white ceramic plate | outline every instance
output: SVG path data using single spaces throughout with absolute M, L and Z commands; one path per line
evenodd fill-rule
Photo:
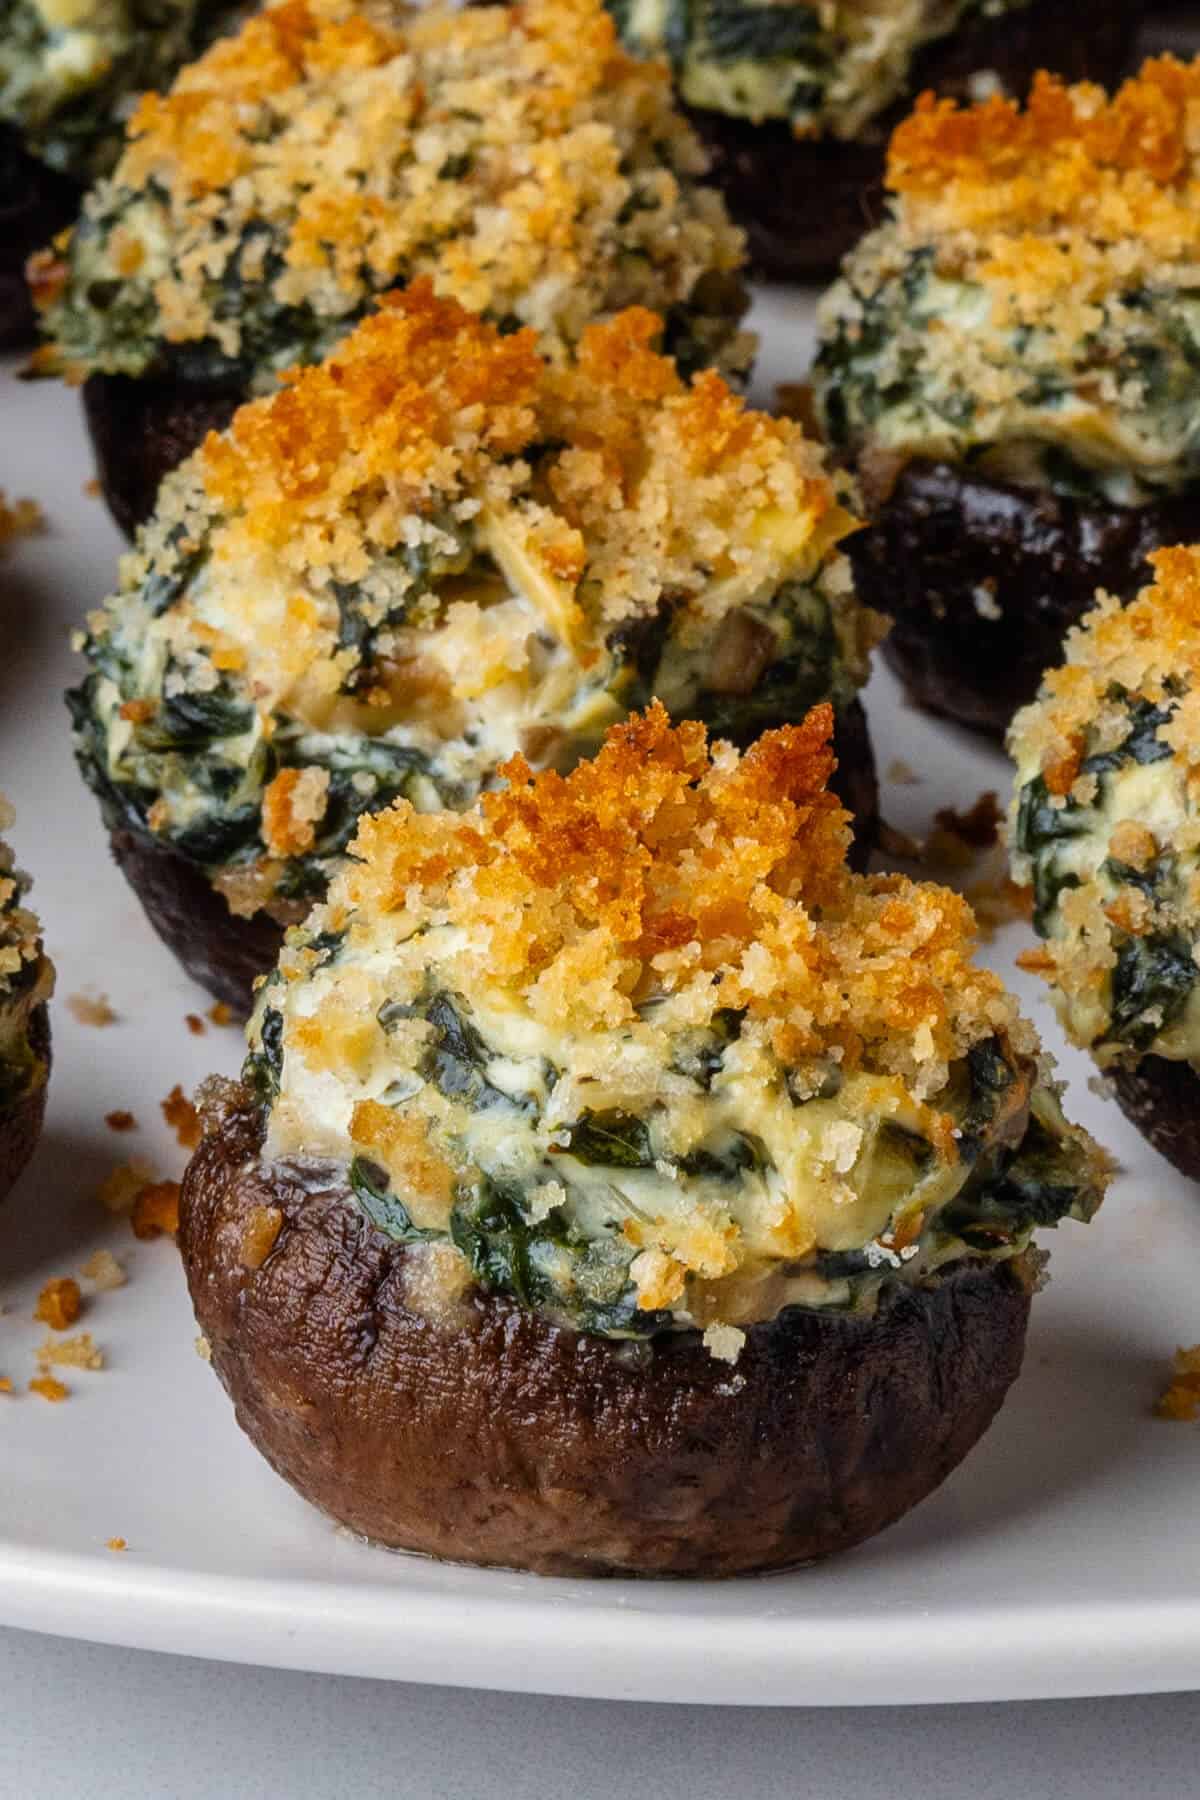
M 943 1489 L 908 1519 L 848 1557 L 787 1576 L 722 1584 L 575 1582 L 466 1570 L 373 1550 L 338 1533 L 278 1480 L 241 1437 L 217 1380 L 200 1360 L 177 1257 L 168 1241 L 142 1244 L 98 1206 L 94 1189 L 115 1162 L 137 1152 L 177 1175 L 183 1159 L 158 1115 L 169 1088 L 239 1064 L 236 1032 L 189 1033 L 184 1016 L 208 1005 L 156 939 L 108 858 L 95 807 L 73 768 L 60 692 L 75 675 L 67 630 L 110 587 L 119 538 L 85 485 L 91 472 L 75 397 L 53 385 L 18 386 L 8 370 L 0 386 L 0 485 L 43 503 L 50 529 L 0 559 L 0 782 L 20 807 L 16 846 L 29 868 L 59 974 L 53 1079 L 45 1140 L 0 1221 L 0 1370 L 20 1391 L 0 1400 L 0 1622 L 139 1646 L 335 1672 L 597 1696 L 759 1703 L 900 1703 L 1099 1694 L 1200 1685 L 1200 1427 L 1159 1423 L 1149 1412 L 1175 1344 L 1200 1339 L 1200 1194 L 1145 1148 L 1113 1107 L 1089 1092 L 1083 1059 L 1064 1053 L 1072 1109 L 1112 1147 L 1126 1169 L 1098 1223 L 1052 1236 L 1052 1284 L 1037 1303 L 1025 1372 L 988 1438 Z M 924 774 L 920 786 L 887 784 L 887 812 L 897 824 L 920 831 L 940 804 L 966 804 L 1008 779 L 1001 756 L 905 707 L 882 672 L 867 698 L 881 770 L 898 758 Z M 107 1356 L 102 1373 L 68 1373 L 70 1400 L 55 1407 L 24 1391 L 43 1330 L 30 1322 L 35 1296 L 47 1277 L 72 1272 L 101 1244 L 128 1263 L 129 1285 L 95 1300 L 84 1321 Z M 768 337 L 759 386 L 803 373 L 810 341 L 808 304 L 780 291 L 759 306 Z M 106 993 L 120 1017 L 103 1031 L 76 1023 L 65 997 L 89 989 Z M 139 1132 L 117 1138 L 103 1116 L 121 1107 L 137 1114 Z M 1022 933 L 1013 929 L 987 951 L 1008 973 Z M 1046 1005 L 1018 978 L 1051 1046 L 1061 1042 Z

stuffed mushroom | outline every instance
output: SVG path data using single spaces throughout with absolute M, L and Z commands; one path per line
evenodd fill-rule
M 851 551 L 860 593 L 895 616 L 889 657 L 920 704 L 992 733 L 1002 733 L 1016 708 L 1033 698 L 1043 669 L 1060 659 L 1063 637 L 1101 587 L 1129 599 L 1146 580 L 1149 549 L 1200 537 L 1200 173 L 1192 121 L 1200 98 L 1200 63 L 1150 62 L 1113 97 L 1043 76 L 1024 110 L 999 97 L 968 110 L 927 98 L 894 136 L 890 154 L 891 217 L 853 255 L 822 305 L 817 401 L 826 438 L 859 472 L 871 525 Z
M 24 260 L 74 218 L 86 184 L 113 168 L 121 148 L 124 120 L 141 90 L 167 82 L 233 8 L 216 0 L 0 0 L 0 345 L 19 342 L 32 335 L 33 309 L 24 279 Z
M 599 755 L 564 778 L 515 758 L 470 814 L 420 814 L 404 802 L 365 821 L 326 902 L 294 933 L 256 1003 L 242 1083 L 209 1086 L 205 1136 L 182 1186 L 181 1244 L 197 1318 L 243 1427 L 278 1471 L 324 1511 L 373 1541 L 447 1557 L 554 1573 L 727 1575 L 791 1565 L 849 1547 L 893 1520 L 937 1486 L 985 1430 L 1017 1372 L 1040 1258 L 1030 1247 L 1033 1227 L 1093 1213 L 1104 1183 L 1095 1146 L 1065 1122 L 1032 1033 L 997 977 L 974 966 L 970 909 L 945 889 L 848 871 L 846 815 L 829 789 L 831 709 L 764 736 L 743 754 L 655 707 L 611 730 Z
M 713 157 L 714 172 L 736 217 L 748 230 L 753 258 L 764 275 L 800 280 L 830 272 L 879 214 L 886 137 L 908 104 L 923 90 L 964 98 L 1002 86 L 1023 95 L 1038 68 L 1053 67 L 1069 78 L 1116 79 L 1124 72 L 1138 8 L 1135 0 L 1111 0 L 1083 32 L 1071 0 L 697 0 L 608 0 L 628 45 L 642 53 L 665 54 L 671 61 L 679 99 Z
M 1094 1056 L 1124 1110 L 1158 1149 L 1186 1174 L 1200 1178 L 1200 671 L 1200 549 L 1164 549 L 1151 556 L 1156 581 L 1125 606 L 1107 594 L 1067 640 L 1065 662 L 1047 674 L 1037 700 L 1016 716 L 1009 739 L 1018 774 L 1009 828 L 1014 876 L 1034 890 L 1034 923 L 1046 943 L 1023 960 L 1050 982 L 1055 1006 L 1071 1039 Z
M 856 604 L 840 539 L 856 525 L 800 426 L 755 412 L 711 370 L 687 383 L 657 348 L 663 322 L 639 308 L 585 331 L 576 356 L 558 366 L 540 357 L 534 332 L 504 333 L 417 280 L 361 325 L 324 364 L 297 371 L 282 392 L 251 404 L 164 483 L 156 516 L 122 564 L 120 592 L 92 617 L 82 642 L 91 672 L 70 698 L 80 766 L 101 800 L 116 854 L 157 928 L 195 976 L 244 1013 L 253 978 L 274 963 L 284 928 L 319 898 L 361 815 L 404 795 L 423 808 L 467 806 L 517 749 L 537 765 L 567 766 L 597 747 L 607 726 L 653 696 L 742 740 L 827 698 L 837 706 L 844 789 L 867 848 L 875 820 L 875 775 L 858 693 L 879 621 Z
M 665 71 L 624 54 L 599 0 L 531 0 L 520 8 L 359 10 L 347 0 L 281 0 L 185 70 L 167 96 L 147 95 L 130 122 L 128 146 L 111 178 L 96 187 L 66 245 L 37 262 L 37 283 L 49 342 L 38 365 L 85 381 L 85 406 L 109 503 L 126 530 L 149 514 L 160 477 L 249 396 L 269 392 L 286 366 L 317 361 L 391 288 L 426 273 L 438 289 L 509 330 L 532 324 L 549 356 L 565 357 L 588 322 L 638 303 L 665 316 L 667 347 L 687 369 L 711 365 L 744 374 L 754 341 L 738 329 L 748 302 L 740 274 L 745 248 L 716 191 L 703 185 L 706 157 L 673 105 Z
M 0 840 L 0 1201 L 7 1195 L 31 1155 L 42 1126 L 50 1061 L 50 1042 L 47 1004 L 53 988 L 53 970 L 42 949 L 38 920 L 24 904 L 29 882 L 15 867 L 12 849 Z M 8 830 L 13 822 L 13 812 L 0 794 L 0 829 Z

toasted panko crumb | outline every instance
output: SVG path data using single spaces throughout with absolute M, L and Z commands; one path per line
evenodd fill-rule
M 174 1131 L 180 1147 L 190 1151 L 199 1144 L 201 1135 L 199 1114 L 194 1104 L 186 1097 L 180 1084 L 176 1084 L 168 1095 L 161 1103 L 161 1110 L 168 1127 Z
M 257 1270 L 264 1264 L 274 1247 L 283 1223 L 283 1215 L 280 1209 L 274 1206 L 255 1206 L 250 1209 L 242 1230 L 240 1250 L 240 1259 L 244 1267 L 250 1270 Z
M 1154 1410 L 1157 1417 L 1178 1422 L 1189 1422 L 1200 1419 L 1200 1344 L 1189 1348 L 1180 1348 L 1175 1351 L 1172 1380 L 1157 1400 Z
M 105 995 L 90 996 L 84 993 L 77 993 L 66 996 L 66 1004 L 73 1017 L 82 1025 L 98 1028 L 103 1028 L 116 1023 L 118 1016 Z
M 894 758 L 888 765 L 885 775 L 886 780 L 895 785 L 911 786 L 920 784 L 922 778 L 912 767 L 909 763 L 900 758 Z
M 71 1277 L 49 1279 L 41 1290 L 32 1316 L 35 1321 L 46 1324 L 56 1331 L 64 1331 L 76 1322 L 82 1309 L 82 1297 L 78 1283 Z
M 150 1240 L 165 1234 L 174 1236 L 178 1230 L 179 1218 L 178 1208 L 180 1188 L 178 1182 L 166 1180 L 141 1187 L 132 1204 L 131 1225 L 135 1236 L 143 1240 Z
M 81 1274 L 101 1292 L 114 1290 L 126 1284 L 128 1280 L 126 1271 L 114 1255 L 106 1249 L 99 1249 L 92 1254 L 82 1266 Z
M 217 1001 L 208 1011 L 208 1018 L 214 1026 L 224 1027 L 234 1023 L 232 1010 L 228 1004 L 222 1001 Z
M 29 1391 L 39 1396 L 48 1402 L 54 1404 L 62 1403 L 68 1398 L 70 1391 L 66 1385 L 56 1378 L 48 1375 L 41 1375 L 29 1380 Z
M 0 547 L 20 536 L 33 535 L 45 529 L 46 521 L 40 505 L 32 499 L 22 498 L 9 502 L 4 490 L 0 488 Z
M 207 1337 L 202 1334 L 194 1338 L 194 1348 L 198 1357 L 206 1363 L 211 1363 L 212 1359 L 211 1345 Z
M 116 1166 L 104 1180 L 97 1192 L 97 1196 L 107 1210 L 114 1213 L 124 1213 L 130 1210 L 139 1192 L 154 1180 L 154 1172 L 148 1164 L 136 1159 Z
M 133 1113 L 127 1110 L 121 1109 L 111 1111 L 105 1115 L 105 1123 L 109 1129 L 117 1133 L 123 1133 L 136 1129 L 138 1123 Z
M 12 1394 L 14 1390 L 13 1381 L 8 1377 L 0 1377 L 0 1393 L 7 1394 Z
M 185 1018 L 189 1032 L 195 1036 L 201 1036 L 206 1034 L 206 1027 L 204 1021 L 198 1014 L 188 1013 Z
M 119 1535 L 106 1540 L 106 1548 L 110 1551 L 116 1553 L 125 1552 L 128 1548 L 127 1540 Z
M 36 1351 L 36 1361 L 43 1372 L 51 1366 L 62 1366 L 101 1371 L 105 1365 L 104 1355 L 101 1349 L 96 1345 L 90 1332 L 81 1332 L 70 1338 L 46 1338 Z
M 705 1329 L 702 1340 L 705 1347 L 715 1359 L 733 1364 L 738 1361 L 746 1340 L 746 1334 L 742 1329 L 719 1323 L 712 1323 Z

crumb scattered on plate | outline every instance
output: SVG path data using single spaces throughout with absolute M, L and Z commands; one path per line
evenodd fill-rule
M 180 1147 L 189 1151 L 195 1149 L 200 1142 L 201 1132 L 199 1115 L 195 1106 L 185 1095 L 181 1086 L 178 1082 L 160 1105 L 166 1124 L 174 1131 Z
M 64 1331 L 76 1322 L 82 1309 L 82 1295 L 78 1284 L 71 1276 L 49 1279 L 41 1290 L 33 1314 L 34 1320 L 45 1324 L 55 1331 Z
M 208 1011 L 208 1018 L 215 1026 L 224 1027 L 235 1023 L 231 1007 L 223 1001 L 217 1001 Z
M 37 502 L 29 498 L 22 498 L 9 502 L 3 489 L 0 489 L 0 544 L 4 544 L 18 537 L 36 534 L 45 528 L 45 516 Z
M 136 1119 L 132 1112 L 122 1109 L 117 1109 L 105 1114 L 105 1123 L 113 1132 L 122 1133 L 136 1129 L 137 1125 Z
M 118 1016 L 105 995 L 90 996 L 84 993 L 77 993 L 66 996 L 66 1004 L 73 1017 L 82 1025 L 100 1028 L 109 1026 L 116 1022 Z
M 178 1229 L 179 1219 L 179 1183 L 167 1180 L 143 1186 L 134 1198 L 131 1219 L 132 1230 L 139 1239 L 148 1240 L 167 1234 L 174 1236 Z
M 30 1380 L 29 1390 L 54 1405 L 65 1401 L 70 1391 L 64 1383 L 50 1375 L 41 1375 Z
M 188 1013 L 184 1018 L 190 1033 L 196 1036 L 202 1036 L 206 1034 L 206 1026 L 204 1020 L 198 1015 L 194 1013 Z
M 1158 1418 L 1174 1421 L 1190 1422 L 1200 1419 L 1200 1344 L 1190 1347 L 1177 1349 L 1173 1360 L 1172 1379 L 1157 1401 L 1154 1410 Z
M 106 1249 L 98 1249 L 82 1266 L 81 1273 L 101 1292 L 114 1290 L 126 1284 L 128 1280 L 126 1271 L 114 1255 Z
M 118 1535 L 110 1538 L 106 1541 L 106 1547 L 109 1551 L 117 1553 L 124 1552 L 128 1549 L 127 1539 Z
M 201 1360 L 207 1363 L 211 1363 L 212 1357 L 211 1346 L 207 1338 L 201 1333 L 194 1341 L 194 1349 Z
M 52 1366 L 60 1366 L 96 1370 L 104 1369 L 105 1364 L 104 1353 L 95 1343 L 90 1332 L 85 1331 L 68 1338 L 46 1338 L 35 1353 L 39 1369 L 43 1373 Z
M 137 1159 L 117 1165 L 104 1180 L 97 1192 L 98 1197 L 107 1210 L 114 1213 L 125 1213 L 131 1209 L 138 1194 L 155 1180 L 155 1173 L 150 1165 Z
M 5 1377 L 0 1377 L 0 1394 L 12 1394 L 14 1390 L 11 1378 Z

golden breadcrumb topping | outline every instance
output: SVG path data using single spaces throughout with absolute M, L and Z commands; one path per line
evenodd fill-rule
M 1101 592 L 1091 613 L 1068 635 L 1064 663 L 1044 676 L 1038 698 L 1015 717 L 1008 742 L 1018 770 L 1011 820 L 1014 873 L 1041 895 L 1034 918 L 1048 941 L 1023 961 L 1051 983 L 1069 1031 L 1104 1062 L 1150 1051 L 1175 1059 L 1200 1056 L 1196 952 L 1200 933 L 1200 548 L 1175 546 L 1151 554 L 1155 580 L 1126 605 Z
M 632 303 L 687 305 L 702 277 L 737 275 L 744 243 L 715 192 L 696 185 L 706 157 L 673 105 L 666 66 L 626 55 L 601 0 L 531 0 L 514 7 L 358 7 L 345 0 L 279 0 L 182 71 L 168 95 L 145 94 L 130 122 L 128 146 L 113 176 L 95 191 L 65 265 L 43 257 L 37 284 L 67 364 L 135 370 L 162 348 L 208 340 L 233 362 L 246 358 L 260 376 L 301 354 L 313 361 L 387 286 L 427 273 L 441 292 L 492 318 L 535 326 L 551 355 L 575 341 L 589 319 Z M 727 316 L 712 349 L 746 359 L 730 342 L 742 304 L 709 306 L 697 309 Z M 94 282 L 104 275 L 122 285 L 122 307 L 95 306 Z
M 638 308 L 586 331 L 573 366 L 559 371 L 542 362 L 531 330 L 507 336 L 420 281 L 386 300 L 323 365 L 291 371 L 285 390 L 240 409 L 228 433 L 210 435 L 185 481 L 164 495 L 160 518 L 168 533 L 200 504 L 215 518 L 210 542 L 218 576 L 270 560 L 272 577 L 351 581 L 367 572 L 370 559 L 412 541 L 412 519 L 427 519 L 437 506 L 469 502 L 466 513 L 523 502 L 522 548 L 563 602 L 553 626 L 584 629 L 574 607 L 583 582 L 611 623 L 670 592 L 701 596 L 709 610 L 815 564 L 855 522 L 840 504 L 817 449 L 794 423 L 757 413 L 711 371 L 686 386 L 672 361 L 653 349 L 662 322 Z M 298 602 L 290 613 L 291 657 L 301 657 L 311 679 L 313 653 L 333 656 L 336 612 L 330 595 L 323 607 Z M 519 453 L 546 439 L 562 444 L 537 486 Z M 253 638 L 212 654 L 215 666 L 240 668 L 260 649 Z M 291 834 L 294 796 L 280 805 L 282 833 Z
M 866 1065 L 902 1072 L 928 1093 L 944 1083 L 948 1064 L 982 1036 L 1019 1029 L 1015 1007 L 997 976 L 973 965 L 974 921 L 966 903 L 945 889 L 895 876 L 858 877 L 847 869 L 848 817 L 829 788 L 831 708 L 818 706 L 803 724 L 767 733 L 742 757 L 692 722 L 673 727 L 658 704 L 609 733 L 601 753 L 566 776 L 533 773 L 519 757 L 505 767 L 506 789 L 483 796 L 474 814 L 418 814 L 405 802 L 362 821 L 347 867 L 333 885 L 326 917 L 367 933 L 382 916 L 402 914 L 406 927 L 434 915 L 463 933 L 457 959 L 467 981 L 518 994 L 536 1017 L 612 1031 L 638 1026 L 638 1008 L 652 990 L 689 994 L 688 1015 L 701 1024 L 726 1007 L 763 1020 L 776 1055 L 789 1064 L 835 1051 L 845 1073 Z M 303 953 L 285 967 L 295 976 L 306 964 Z

